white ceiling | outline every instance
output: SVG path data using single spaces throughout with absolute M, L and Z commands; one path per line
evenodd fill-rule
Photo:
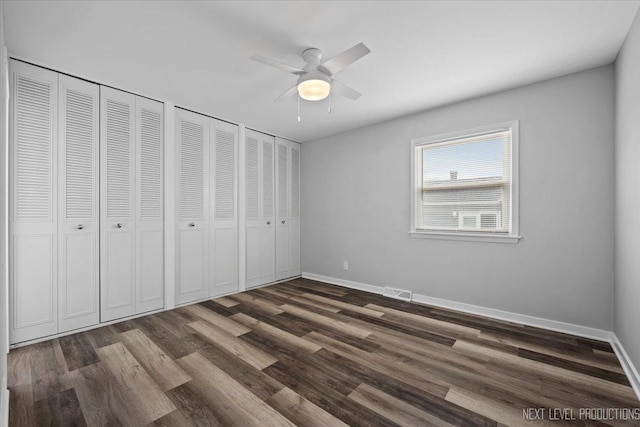
M 614 62 L 640 3 L 636 1 L 440 1 L 407 2 L 395 1 L 320 2 L 250 1 L 195 2 L 143 1 L 139 2 L 59 1 L 6 1 L 5 6 L 8 53 L 65 72 L 149 96 L 292 139 L 306 141 L 434 107 Z M 307 47 L 319 47 L 327 59 L 362 41 L 373 51 L 336 77 L 364 94 L 358 101 L 334 97 L 332 114 L 325 111 L 329 101 L 301 102 L 302 122 L 298 124 L 295 98 L 276 103 L 272 100 L 294 84 L 296 77 L 248 59 L 256 53 L 300 67 L 305 64 L 299 54 Z

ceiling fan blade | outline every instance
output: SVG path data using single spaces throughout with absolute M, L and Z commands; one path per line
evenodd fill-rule
M 360 43 L 333 57 L 323 62 L 319 67 L 330 75 L 334 75 L 343 70 L 351 64 L 371 52 L 370 49 L 362 43 Z
M 298 75 L 304 73 L 304 70 L 289 65 L 263 56 L 257 55 L 253 55 L 250 59 L 273 67 L 292 74 Z
M 297 93 L 297 83 L 296 83 L 286 91 L 279 96 L 275 99 L 274 98 L 274 102 L 280 101 L 284 99 L 289 97 L 295 93 L 296 95 Z
M 355 101 L 362 95 L 355 90 L 348 86 L 334 79 L 331 79 L 331 92 L 345 97 Z

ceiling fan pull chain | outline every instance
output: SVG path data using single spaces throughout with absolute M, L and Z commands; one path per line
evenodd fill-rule
M 329 102 L 328 113 L 331 113 L 332 111 L 332 95 L 330 91 L 329 96 Z
M 300 96 L 298 96 L 297 99 L 297 108 L 298 110 L 297 119 L 299 123 L 301 122 L 300 111 Z

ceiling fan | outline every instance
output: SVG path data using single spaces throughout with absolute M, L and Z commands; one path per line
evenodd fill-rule
M 297 92 L 302 99 L 313 101 L 325 99 L 330 93 L 344 96 L 352 100 L 356 100 L 361 96 L 359 92 L 333 78 L 334 75 L 342 71 L 359 59 L 370 53 L 370 49 L 366 47 L 362 42 L 331 58 L 322 62 L 322 50 L 315 48 L 310 48 L 303 51 L 302 56 L 306 64 L 302 69 L 259 55 L 251 56 L 252 60 L 263 63 L 292 74 L 299 76 L 297 82 L 285 92 L 274 100 L 277 101 L 287 97 Z

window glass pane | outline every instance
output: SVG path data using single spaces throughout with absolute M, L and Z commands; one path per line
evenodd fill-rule
M 417 148 L 416 154 L 419 158 L 419 169 L 416 181 L 422 184 L 416 202 L 416 229 L 455 231 L 509 232 L 510 190 L 510 166 L 511 130 L 502 130 L 486 134 L 466 136 L 451 140 L 426 144 Z

